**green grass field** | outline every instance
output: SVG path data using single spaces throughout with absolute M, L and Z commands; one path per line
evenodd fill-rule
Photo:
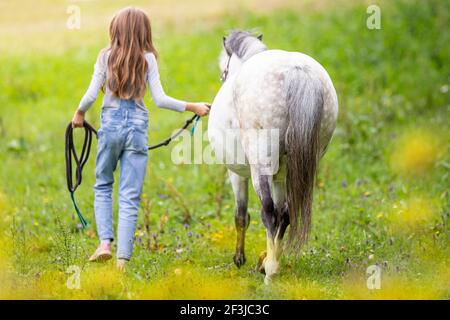
M 66 189 L 64 155 L 64 131 L 88 84 L 97 54 L 107 43 L 107 24 L 112 13 L 121 6 L 97 1 L 81 3 L 82 25 L 80 30 L 68 30 L 65 26 L 67 2 L 43 1 L 35 7 L 32 2 L 4 2 L 0 18 L 0 117 L 0 298 L 65 299 L 190 299 L 450 299 L 449 154 L 450 6 L 448 1 L 381 1 L 382 30 L 369 30 L 366 26 L 368 2 L 288 1 L 256 10 L 255 0 L 245 6 L 221 8 L 218 1 L 189 0 L 187 5 L 175 6 L 173 17 L 170 10 L 175 1 L 162 1 L 151 9 L 163 83 L 168 94 L 185 100 L 212 101 L 220 86 L 217 62 L 223 35 L 232 28 L 260 28 L 268 47 L 303 52 L 317 59 L 332 76 L 339 98 L 340 112 L 335 136 L 321 164 L 315 192 L 312 237 L 298 258 L 283 256 L 281 276 L 270 286 L 263 285 L 263 276 L 255 270 L 259 253 L 265 249 L 265 231 L 260 218 L 260 206 L 252 190 L 249 208 L 252 221 L 247 233 L 247 264 L 238 271 L 232 260 L 235 245 L 234 201 L 224 168 L 217 165 L 172 165 L 170 147 L 151 152 L 137 232 L 134 256 L 125 274 L 117 273 L 113 260 L 104 265 L 88 264 L 86 260 L 97 244 L 93 211 L 94 153 L 85 169 L 83 183 L 77 192 L 78 203 L 90 223 L 88 230 L 81 230 Z M 150 142 L 156 142 L 166 137 L 189 116 L 158 109 L 147 99 L 150 115 Z M 368 290 L 366 268 L 372 265 L 381 266 L 381 290 Z M 71 275 L 66 269 L 75 265 L 81 269 L 81 289 L 69 289 L 66 284 Z M 100 106 L 99 100 L 86 116 L 89 123 L 99 126 Z M 17 20 L 7 19 L 8 13 L 17 12 Z M 207 121 L 203 121 L 203 133 L 207 128 Z

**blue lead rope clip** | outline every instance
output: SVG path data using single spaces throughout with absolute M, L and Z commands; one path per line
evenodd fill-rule
M 197 116 L 191 129 L 191 136 L 193 136 L 197 125 L 200 119 L 200 116 Z

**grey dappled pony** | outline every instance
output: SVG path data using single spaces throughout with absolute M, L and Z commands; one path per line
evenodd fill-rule
M 267 249 L 260 259 L 259 270 L 266 274 L 265 283 L 269 282 L 273 276 L 279 272 L 279 259 L 283 250 L 282 240 L 289 225 L 286 247 L 297 252 L 307 240 L 310 229 L 314 181 L 320 158 L 324 153 L 335 129 L 338 110 L 337 94 L 326 70 L 314 59 L 302 53 L 279 50 L 268 50 L 261 37 L 245 31 L 234 31 L 223 39 L 224 48 L 220 60 L 223 84 L 215 98 L 211 110 L 208 126 L 208 136 L 217 159 L 226 165 L 236 201 L 235 221 L 237 232 L 237 242 L 234 262 L 239 267 L 245 263 L 245 235 L 250 219 L 247 209 L 248 197 L 248 182 L 250 178 L 262 205 L 262 220 L 266 229 L 267 241 Z

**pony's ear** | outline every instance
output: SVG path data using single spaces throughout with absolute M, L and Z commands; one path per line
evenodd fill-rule
M 226 38 L 227 37 L 223 36 L 223 46 L 225 47 Z
M 263 35 L 261 34 L 257 36 L 257 39 L 261 41 L 262 41 L 263 37 Z

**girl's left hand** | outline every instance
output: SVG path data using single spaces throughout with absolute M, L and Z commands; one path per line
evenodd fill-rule
M 203 103 L 187 103 L 186 110 L 193 112 L 199 116 L 204 116 L 208 115 L 211 105 L 208 103 Z
M 80 110 L 77 110 L 74 115 L 72 119 L 72 128 L 78 128 L 83 127 L 84 122 L 84 118 L 85 112 Z

